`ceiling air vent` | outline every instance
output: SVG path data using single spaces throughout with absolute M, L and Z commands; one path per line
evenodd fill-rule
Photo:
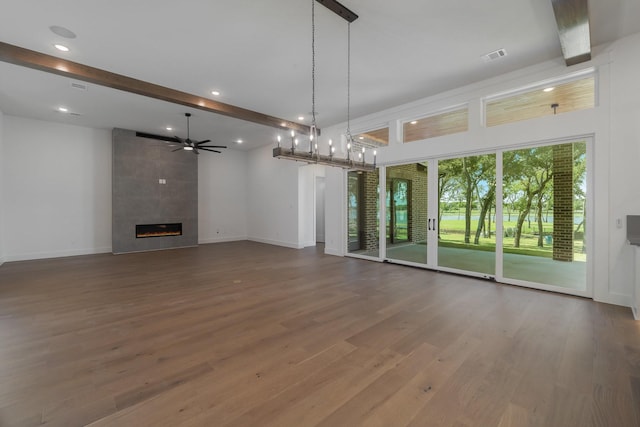
M 497 50 L 489 53 L 482 56 L 482 59 L 486 62 L 492 61 L 506 56 L 507 54 L 506 50 L 504 49 L 499 49 Z
M 87 85 L 77 82 L 71 82 L 71 87 L 75 89 L 86 91 L 87 89 Z

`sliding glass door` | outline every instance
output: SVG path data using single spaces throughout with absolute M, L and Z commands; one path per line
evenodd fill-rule
M 501 282 L 588 296 L 587 275 L 588 226 L 587 159 L 587 141 L 532 146 L 461 157 L 425 160 L 420 162 L 389 166 L 384 171 L 384 186 L 380 185 L 378 172 L 348 172 L 349 253 L 440 270 L 496 279 Z M 380 224 L 380 200 L 383 200 L 384 223 Z M 385 233 L 379 241 L 380 225 Z
M 437 263 L 439 267 L 494 276 L 496 271 L 496 226 L 495 221 L 496 207 L 495 203 L 496 185 L 496 154 L 485 154 L 483 155 L 462 157 L 438 161 L 438 219 L 437 223 L 438 243 Z
M 503 212 L 503 276 L 506 281 L 521 282 L 531 282 L 580 291 L 585 291 L 587 286 L 587 247 L 585 238 L 587 227 L 587 186 L 586 141 L 575 142 L 505 151 L 503 155 L 503 194 L 502 198 Z
M 347 228 L 348 232 L 347 249 L 348 253 L 370 257 L 379 257 L 379 237 L 380 217 L 379 194 L 379 170 L 373 171 L 349 171 L 347 178 Z
M 386 240 L 386 258 L 391 260 L 427 265 L 428 245 L 427 239 L 428 227 L 428 163 L 413 163 L 408 165 L 391 166 L 386 169 L 386 226 L 387 231 Z

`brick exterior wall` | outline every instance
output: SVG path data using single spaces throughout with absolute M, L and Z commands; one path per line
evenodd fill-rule
M 553 201 L 554 205 L 553 234 L 553 259 L 561 261 L 573 261 L 573 190 L 573 144 L 562 144 L 553 146 L 553 182 L 554 190 Z
M 426 242 L 427 236 L 427 225 L 428 217 L 427 212 L 428 200 L 428 181 L 427 168 L 420 164 L 409 164 L 405 165 L 393 166 L 387 169 L 387 189 L 389 189 L 391 184 L 391 179 L 403 179 L 410 182 L 409 188 L 411 192 L 410 197 L 410 209 L 408 213 L 408 220 L 409 228 L 408 232 L 409 240 L 414 243 Z
M 364 203 L 363 220 L 364 229 L 362 239 L 363 243 L 361 249 L 368 251 L 379 250 L 379 244 L 378 214 L 379 196 L 378 188 L 379 184 L 379 170 L 369 172 L 363 172 L 364 188 L 364 200 L 361 202 Z

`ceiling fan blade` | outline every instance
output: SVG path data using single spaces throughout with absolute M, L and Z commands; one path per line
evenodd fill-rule
M 218 153 L 221 153 L 221 151 L 209 149 L 207 148 L 199 147 L 199 149 L 206 151 Z
M 196 142 L 196 145 L 199 145 L 204 144 L 212 141 L 208 139 L 209 140 L 199 141 L 201 142 Z
M 204 146 L 199 146 L 199 148 L 227 148 L 227 146 L 213 145 L 208 145 Z

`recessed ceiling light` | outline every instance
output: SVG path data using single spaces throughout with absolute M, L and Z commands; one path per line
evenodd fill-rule
M 303 121 L 305 119 L 304 116 L 298 116 L 298 120 Z
M 214 90 L 210 93 L 215 96 L 219 96 L 220 94 L 220 92 L 216 90 Z
M 167 128 L 166 126 L 166 130 L 168 131 L 172 131 L 173 129 L 173 128 L 168 126 Z
M 288 125 L 284 122 L 282 122 L 281 125 L 282 127 L 286 127 Z
M 236 142 L 238 143 L 236 144 L 242 144 L 243 142 L 243 140 L 242 139 L 238 139 Z
M 550 92 L 554 90 L 556 88 L 554 87 L 548 87 L 542 90 L 545 92 Z
M 54 44 L 54 47 L 60 51 L 64 52 L 68 52 L 69 50 L 70 49 L 66 46 L 61 44 Z
M 59 108 L 58 106 L 58 111 L 66 113 L 67 111 L 68 113 L 68 108 L 61 106 Z
M 360 135 L 359 140 L 364 140 L 364 138 L 365 137 L 361 136 Z
M 416 120 L 412 121 L 409 123 L 413 125 L 417 124 L 417 121 Z
M 76 34 L 70 30 L 64 27 L 54 25 L 49 27 L 50 30 L 55 34 L 62 37 L 72 39 L 76 38 Z

